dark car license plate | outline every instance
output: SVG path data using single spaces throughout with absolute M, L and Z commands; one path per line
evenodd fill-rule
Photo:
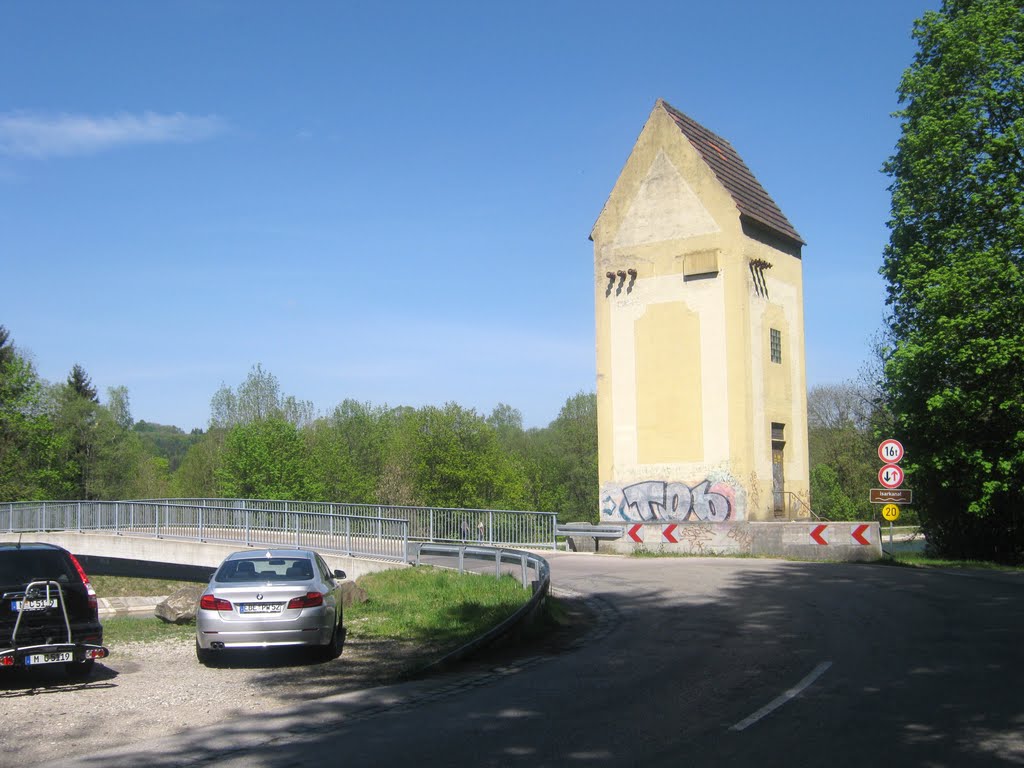
M 36 654 L 30 655 L 25 657 L 25 665 L 37 665 L 41 664 L 69 662 L 73 661 L 73 654 L 69 651 L 53 652 L 55 653 Z
M 41 611 L 58 607 L 58 602 L 57 598 L 52 598 L 48 599 L 39 599 L 17 600 L 12 601 L 11 606 L 11 610 L 15 612 L 23 611 L 27 612 L 34 611 Z

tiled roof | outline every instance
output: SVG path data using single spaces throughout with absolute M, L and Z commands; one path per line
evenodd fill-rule
M 741 214 L 784 237 L 793 240 L 802 245 L 804 241 L 773 200 L 764 189 L 729 142 L 708 130 L 664 101 L 659 99 L 659 103 L 676 123 L 684 135 L 695 148 L 733 198 Z

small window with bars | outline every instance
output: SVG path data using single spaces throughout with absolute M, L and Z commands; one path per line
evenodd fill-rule
M 781 332 L 776 329 L 770 329 L 770 348 L 771 362 L 781 364 L 782 360 L 782 353 Z

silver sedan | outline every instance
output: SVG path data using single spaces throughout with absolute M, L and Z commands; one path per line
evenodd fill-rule
M 317 553 L 303 550 L 250 550 L 230 554 L 216 571 L 200 600 L 196 624 L 196 653 L 200 663 L 209 664 L 218 652 L 232 649 L 304 646 L 315 648 L 326 658 L 335 658 L 340 652 L 344 636 L 340 581 L 346 577 L 343 571 L 330 569 Z

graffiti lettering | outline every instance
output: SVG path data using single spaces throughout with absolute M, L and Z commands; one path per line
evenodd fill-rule
M 712 490 L 710 481 L 706 480 L 692 487 L 680 482 L 646 481 L 622 488 L 622 498 L 618 503 L 609 495 L 605 497 L 606 505 L 602 511 L 606 517 L 620 516 L 623 520 L 644 522 L 662 520 L 681 521 L 696 519 L 705 522 L 722 522 L 729 519 L 732 511 L 731 497 L 733 490 L 718 483 Z

